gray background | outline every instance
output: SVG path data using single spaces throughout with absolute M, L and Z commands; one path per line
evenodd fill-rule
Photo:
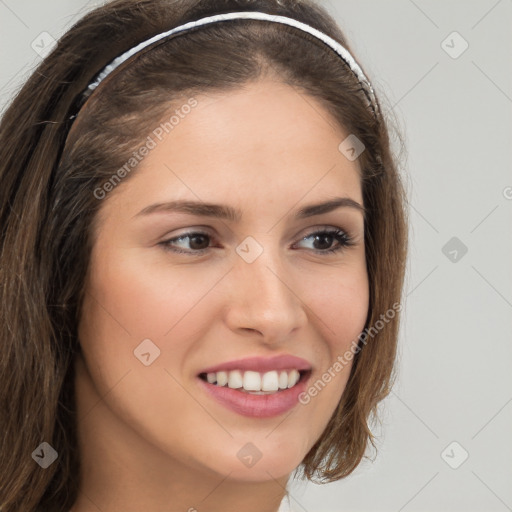
M 382 405 L 378 456 L 374 462 L 363 462 L 353 474 L 342 481 L 322 486 L 304 483 L 291 486 L 293 508 L 298 511 L 320 512 L 359 511 L 512 511 L 512 378 L 511 374 L 512 262 L 512 175 L 511 170 L 512 100 L 511 46 L 512 0 L 449 1 L 419 0 L 332 0 L 322 2 L 337 18 L 388 111 L 392 109 L 406 140 L 408 158 L 402 165 L 409 193 L 411 247 L 406 280 L 404 320 L 400 342 L 400 374 L 396 387 Z M 1 109 L 38 62 L 50 36 L 57 38 L 96 3 L 79 0 L 0 0 L 0 105 Z

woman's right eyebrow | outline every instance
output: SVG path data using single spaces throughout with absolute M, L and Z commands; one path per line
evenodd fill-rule
M 146 207 L 133 217 L 145 216 L 155 213 L 184 213 L 197 216 L 216 218 L 221 219 L 235 223 L 241 221 L 243 214 L 241 210 L 228 205 L 224 205 L 197 201 L 183 200 L 177 200 L 161 203 L 156 203 Z M 298 219 L 303 219 L 331 212 L 339 208 L 346 207 L 359 210 L 365 218 L 366 211 L 363 205 L 351 198 L 347 197 L 337 197 L 323 202 L 308 205 L 301 208 L 294 216 Z

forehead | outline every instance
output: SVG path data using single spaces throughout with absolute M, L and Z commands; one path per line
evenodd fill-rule
M 359 161 L 350 161 L 340 150 L 340 145 L 349 135 L 318 100 L 290 86 L 274 80 L 264 80 L 233 91 L 194 95 L 195 105 L 180 112 L 180 103 L 176 101 L 163 122 L 178 112 L 171 129 L 158 139 L 154 134 L 147 134 L 155 140 L 155 146 L 141 162 L 124 187 L 119 187 L 116 193 L 143 208 L 143 202 L 176 199 L 206 200 L 212 202 L 226 202 L 227 197 L 243 207 L 295 203 L 302 199 L 306 202 L 331 195 L 347 195 L 362 204 Z M 183 98 L 181 105 L 190 104 L 190 98 Z

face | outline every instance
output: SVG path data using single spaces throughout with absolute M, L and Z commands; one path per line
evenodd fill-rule
M 150 150 L 130 176 L 103 199 L 98 219 L 79 331 L 83 357 L 81 364 L 114 420 L 107 424 L 121 436 L 129 428 L 131 441 L 156 448 L 170 460 L 199 472 L 217 473 L 246 481 L 262 481 L 290 474 L 322 434 L 343 393 L 352 366 L 350 361 L 333 371 L 333 364 L 346 352 L 365 326 L 369 297 L 364 241 L 364 218 L 360 209 L 347 201 L 337 208 L 312 211 L 305 208 L 345 197 L 363 206 L 359 164 L 346 158 L 338 148 L 349 134 L 340 129 L 321 104 L 284 84 L 266 79 L 233 92 L 195 96 L 197 104 L 169 133 Z M 248 388 L 258 376 L 272 388 L 287 388 L 267 394 L 248 394 L 237 388 L 246 371 Z M 217 216 L 219 209 L 170 208 L 179 201 L 222 205 L 239 216 Z M 301 369 L 299 382 L 288 389 L 283 371 Z M 219 388 L 224 374 L 211 371 L 215 367 L 227 369 L 228 388 Z M 229 362 L 259 357 L 268 366 L 259 366 L 253 361 Z M 321 383 L 311 395 L 308 391 L 320 378 Z M 294 356 L 302 360 L 284 359 L 276 356 Z

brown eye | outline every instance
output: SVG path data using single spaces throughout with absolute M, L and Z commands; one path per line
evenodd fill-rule
M 163 249 L 177 253 L 181 253 L 193 255 L 202 254 L 208 249 L 211 236 L 209 234 L 200 232 L 188 232 L 190 233 L 185 233 L 179 236 L 160 243 L 165 248 Z M 184 250 L 176 246 L 177 243 L 181 243 L 189 246 L 189 250 Z
M 303 240 L 313 239 L 313 243 L 314 247 L 312 249 L 314 252 L 319 254 L 332 253 L 340 251 L 347 247 L 354 245 L 352 238 L 345 232 L 339 229 L 332 230 L 325 230 L 314 232 L 304 237 Z M 334 242 L 337 242 L 337 246 L 331 247 Z

